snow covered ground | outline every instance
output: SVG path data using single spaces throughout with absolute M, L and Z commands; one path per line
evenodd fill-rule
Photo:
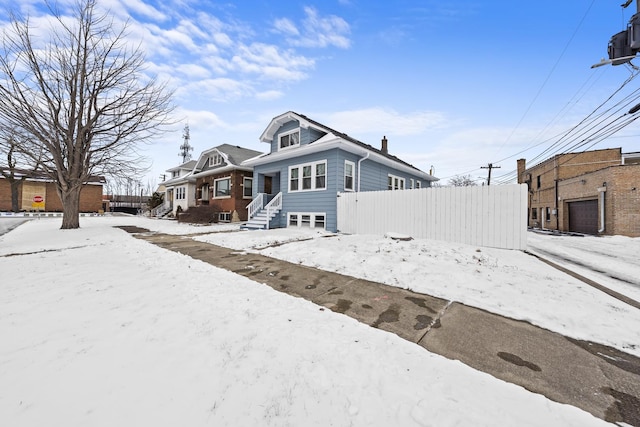
M 234 274 L 141 241 L 112 226 L 135 225 L 172 234 L 206 233 L 238 228 L 227 225 L 201 227 L 135 217 L 85 217 L 79 230 L 59 230 L 60 219 L 30 220 L 0 237 L 0 421 L 9 426 L 217 425 L 486 426 L 591 426 L 608 424 L 574 407 L 563 405 L 427 351 L 392 334 L 373 328 Z M 404 242 L 376 236 L 332 236 L 301 230 L 204 234 L 195 238 L 246 251 L 251 251 L 453 299 L 535 323 L 562 333 L 612 345 L 638 355 L 640 312 L 558 272 L 523 253 L 417 240 Z M 16 219 L 0 218 L 0 234 Z M 637 264 L 624 274 L 637 274 Z
M 640 302 L 640 238 L 631 238 L 623 236 L 609 236 L 604 238 L 591 236 L 569 236 L 529 233 L 528 240 L 528 250 L 563 265 L 578 273 Z

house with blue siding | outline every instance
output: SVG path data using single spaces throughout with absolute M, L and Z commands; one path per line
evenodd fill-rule
M 388 153 L 387 138 L 383 137 L 380 150 L 317 122 L 301 114 L 290 111 L 273 118 L 259 140 L 270 145 L 269 152 L 243 162 L 243 166 L 253 167 L 253 200 L 248 206 L 248 221 L 245 228 L 309 227 L 325 229 L 333 232 L 337 232 L 337 196 L 341 192 L 392 190 L 407 190 L 430 186 L 437 178 Z

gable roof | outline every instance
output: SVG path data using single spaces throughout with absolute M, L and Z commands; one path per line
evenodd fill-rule
M 251 167 L 241 165 L 244 161 L 263 154 L 262 152 L 228 144 L 223 144 L 216 147 L 206 150 L 201 154 L 193 171 L 192 178 L 195 179 L 215 174 L 227 172 L 231 170 L 239 169 L 247 171 L 251 171 Z M 224 158 L 224 163 L 219 165 L 207 166 L 207 160 L 212 153 L 218 153 Z
M 316 143 L 316 149 L 320 145 L 328 144 L 337 138 L 351 144 L 361 151 L 362 149 L 380 159 L 384 159 L 383 163 L 390 163 L 402 166 L 402 168 L 411 170 L 412 172 L 423 176 L 424 179 L 431 181 L 440 180 L 397 157 L 356 139 L 345 133 L 337 131 L 303 115 L 292 111 L 289 111 L 274 118 L 262 134 L 260 138 L 261 142 L 271 143 L 276 132 L 283 124 L 296 119 L 300 124 L 300 128 L 314 128 L 326 134 L 325 136 L 315 141 L 310 142 L 307 146 L 312 146 Z M 250 164 L 260 164 L 264 162 L 260 159 L 266 159 L 269 155 L 273 155 L 278 153 L 268 153 L 245 163 Z M 296 156 L 295 150 L 289 152 Z M 293 156 L 289 154 L 285 157 Z M 322 149 L 328 149 L 328 146 Z
M 212 153 L 217 152 L 221 154 L 225 160 L 225 162 L 232 166 L 240 167 L 245 160 L 264 154 L 262 152 L 228 144 L 222 144 L 220 145 L 209 149 L 202 152 L 195 166 L 196 173 L 204 167 L 206 160 Z
M 184 170 L 192 171 L 196 164 L 196 160 L 191 160 L 182 164 L 166 170 L 168 172 L 173 172 L 177 171 Z

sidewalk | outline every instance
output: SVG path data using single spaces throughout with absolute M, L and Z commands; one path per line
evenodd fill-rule
M 181 253 L 250 278 L 282 292 L 314 302 L 322 309 L 326 308 L 349 316 L 363 323 L 398 335 L 434 353 L 456 360 L 501 379 L 520 385 L 533 392 L 542 394 L 555 401 L 576 406 L 604 420 L 640 426 L 640 359 L 612 348 L 593 343 L 575 340 L 521 321 L 514 320 L 461 304 L 377 283 L 290 263 L 256 254 L 249 254 L 193 240 L 188 237 L 151 233 L 147 230 L 133 227 L 120 227 L 139 238 L 169 250 Z

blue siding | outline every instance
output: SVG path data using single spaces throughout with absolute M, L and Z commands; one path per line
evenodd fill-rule
M 414 179 L 414 181 L 420 181 L 423 188 L 430 186 L 430 182 L 417 175 L 407 173 L 378 163 L 367 159 L 362 162 L 362 176 L 360 184 L 360 191 L 369 191 L 388 190 L 388 175 L 391 174 L 405 179 L 405 188 L 409 190 L 410 179 Z
M 271 143 L 271 152 L 277 152 L 279 149 L 278 143 L 279 143 L 279 135 L 285 133 L 300 127 L 299 120 L 293 120 L 282 125 L 276 132 Z M 316 129 L 309 128 L 305 129 L 304 128 L 300 128 L 300 146 L 308 144 L 317 140 L 327 134 Z
M 342 178 L 338 179 L 338 149 L 334 149 L 323 152 L 307 155 L 292 159 L 275 162 L 267 165 L 259 165 L 254 168 L 254 176 L 258 175 L 259 185 L 263 180 L 263 173 L 278 170 L 280 175 L 279 182 L 273 181 L 274 192 L 278 192 L 275 186 L 279 184 L 279 189 L 283 194 L 283 208 L 277 221 L 274 218 L 274 223 L 281 227 L 287 227 L 288 212 L 319 212 L 326 213 L 325 226 L 328 231 L 336 231 L 337 227 L 337 192 L 336 187 Z M 326 175 L 326 190 L 289 192 L 289 167 L 295 165 L 315 162 L 327 160 Z
M 373 161 L 368 159 L 361 162 L 362 171 L 358 171 L 358 162 L 363 157 L 335 148 L 326 151 L 301 156 L 296 158 L 277 161 L 264 165 L 254 166 L 254 177 L 257 177 L 257 183 L 254 187 L 254 196 L 264 188 L 264 174 L 273 175 L 273 193 L 282 192 L 283 196 L 283 208 L 278 217 L 274 219 L 272 225 L 276 227 L 287 227 L 288 212 L 311 213 L 326 213 L 325 226 L 328 231 L 337 231 L 337 193 L 345 191 L 344 186 L 345 159 L 355 163 L 354 178 L 354 190 L 358 189 L 358 174 L 361 174 L 360 191 L 388 190 L 388 174 L 404 178 L 406 182 L 406 188 L 409 188 L 409 179 L 421 180 L 423 187 L 429 186 L 428 182 L 415 175 L 409 174 Z M 309 163 L 316 162 L 326 160 L 326 190 L 289 192 L 289 167 Z M 297 122 L 289 122 L 280 129 L 274 137 L 274 141 L 278 141 L 278 133 L 293 129 L 297 126 Z M 306 133 L 307 141 L 313 134 L 307 130 L 301 128 L 301 136 Z
M 307 134 L 307 142 L 305 143 L 310 143 L 315 141 L 327 134 L 316 129 L 309 128 L 309 129 L 304 130 Z

